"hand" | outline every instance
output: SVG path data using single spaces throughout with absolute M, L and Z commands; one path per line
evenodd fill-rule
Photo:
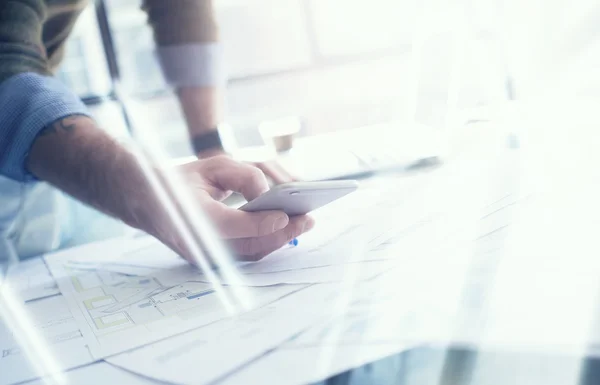
M 312 228 L 315 220 L 308 216 L 302 216 L 288 217 L 283 211 L 267 211 L 250 213 L 231 208 L 221 202 L 234 191 L 241 193 L 247 200 L 251 200 L 268 190 L 268 185 L 264 174 L 258 168 L 234 160 L 226 156 L 218 156 L 207 159 L 197 161 L 181 166 L 180 170 L 183 174 L 184 180 L 192 190 L 192 194 L 220 234 L 240 260 L 251 261 L 256 261 L 287 244 L 291 240 Z M 174 246 L 188 260 L 192 261 L 191 256 L 180 246 Z M 165 242 L 173 246 L 173 242 Z M 175 243 L 181 246 L 181 241 Z
M 280 163 L 275 160 L 270 160 L 268 161 L 251 163 L 258 168 L 268 177 L 276 184 L 280 184 L 292 182 L 298 180 L 288 172 Z
M 94 121 L 84 116 L 71 116 L 56 121 L 39 134 L 32 147 L 27 160 L 27 168 L 38 178 L 46 181 L 87 204 L 132 226 L 153 235 L 192 262 L 192 255 L 187 250 L 172 222 L 162 198 L 149 178 L 146 167 L 142 167 L 140 161 L 141 157 L 124 147 L 96 126 Z M 230 208 L 221 202 L 233 190 L 241 193 L 250 201 L 268 189 L 264 174 L 255 167 L 237 162 L 223 155 L 212 158 L 198 161 L 178 167 L 182 174 L 184 185 L 191 189 L 192 196 L 234 252 L 243 260 L 257 260 L 277 249 L 313 227 L 314 221 L 308 216 L 288 217 L 285 213 L 278 211 L 250 213 Z M 188 210 L 186 214 L 195 214 Z
M 291 174 L 276 160 L 266 160 L 268 161 L 256 162 L 249 162 L 247 163 L 259 169 L 269 178 L 276 184 L 281 184 L 296 181 L 297 179 Z M 216 156 L 222 156 L 226 154 L 221 150 L 209 150 L 202 153 L 198 154 L 198 159 L 207 159 Z
M 182 87 L 177 90 L 177 95 L 181 105 L 191 137 L 208 132 L 219 124 L 223 99 L 222 89 L 214 87 Z M 279 184 L 293 181 L 296 179 L 291 175 L 275 161 L 251 163 L 251 164 L 263 171 L 268 178 L 272 179 L 275 184 Z M 197 154 L 199 159 L 206 159 L 224 154 L 223 149 L 209 149 Z

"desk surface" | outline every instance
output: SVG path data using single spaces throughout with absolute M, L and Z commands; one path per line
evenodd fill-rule
M 539 384 L 556 385 L 586 385 L 597 384 L 600 380 L 600 358 L 586 358 L 575 355 L 536 353 L 479 351 L 457 348 L 444 349 L 427 347 L 420 347 L 395 355 L 380 360 L 340 374 L 320 383 L 331 385 L 356 385 L 360 384 L 383 385 L 415 385 L 419 384 L 452 385 L 502 385 L 506 384 L 523 385 Z
M 519 131 L 521 141 L 519 179 L 530 190 L 545 196 L 549 199 L 535 214 L 537 221 L 523 217 L 516 217 L 517 230 L 524 238 L 531 237 L 528 247 L 521 248 L 522 261 L 507 262 L 508 253 L 502 255 L 495 265 L 494 258 L 485 261 L 491 268 L 486 278 L 473 280 L 474 285 L 464 291 L 466 295 L 487 296 L 495 286 L 490 277 L 512 269 L 516 287 L 521 289 L 522 303 L 505 304 L 513 318 L 504 321 L 508 332 L 517 330 L 525 313 L 535 320 L 529 325 L 531 334 L 535 334 L 537 329 L 546 329 L 547 340 L 555 339 L 553 333 L 565 333 L 563 341 L 553 347 L 519 348 L 519 340 L 524 343 L 528 339 L 526 328 L 522 329 L 521 337 L 514 338 L 515 346 L 509 347 L 478 346 L 473 343 L 469 348 L 421 346 L 377 361 L 332 377 L 321 384 L 441 384 L 445 385 L 558 384 L 600 384 L 600 360 L 597 356 L 600 302 L 597 282 L 600 276 L 597 266 L 598 252 L 597 237 L 587 235 L 598 231 L 594 220 L 588 220 L 599 215 L 597 199 L 593 198 L 599 176 L 597 148 L 599 136 L 597 130 L 599 117 L 590 105 L 559 103 L 543 112 L 541 104 L 530 113 L 508 117 L 503 121 L 512 123 L 510 128 Z M 491 153 L 489 149 L 467 155 L 474 163 Z M 557 280 L 544 279 L 542 271 L 555 270 Z M 590 285 L 582 284 L 578 287 L 577 281 L 589 281 Z M 466 318 L 476 319 L 477 311 Z M 471 323 L 470 328 L 477 329 L 477 323 Z M 570 341 L 574 346 L 563 349 Z M 489 306 L 490 300 L 479 303 Z M 558 241 L 553 237 L 560 237 L 564 241 Z
M 397 196 L 408 203 L 395 215 L 431 210 L 437 205 L 457 208 L 447 215 L 444 229 L 460 223 L 479 234 L 474 243 L 450 253 L 434 253 L 435 260 L 430 259 L 429 251 L 451 238 L 460 238 L 461 232 L 441 232 L 442 227 L 431 227 L 427 238 L 414 241 L 421 248 L 412 253 L 395 277 L 404 292 L 397 292 L 390 303 L 403 303 L 412 296 L 426 307 L 441 308 L 425 318 L 436 318 L 440 338 L 417 343 L 415 347 L 331 377 L 319 384 L 571 384 L 594 384 L 600 382 L 600 360 L 593 357 L 598 355 L 599 327 L 600 260 L 596 232 L 600 210 L 596 202 L 600 192 L 596 136 L 589 136 L 590 122 L 569 133 L 569 139 L 586 138 L 586 143 L 564 143 L 564 131 L 549 130 L 544 136 L 523 135 L 524 145 L 518 150 L 506 150 L 505 142 L 493 140 L 486 144 L 480 142 L 476 150 L 462 153 L 437 171 L 416 177 L 395 178 L 402 186 L 417 185 L 411 194 Z M 114 373 L 115 367 L 96 366 L 93 376 L 113 375 L 115 383 L 157 383 L 125 372 Z M 469 204 L 487 202 L 487 206 L 474 212 L 478 222 L 460 222 L 461 216 L 467 216 Z M 75 383 L 81 382 L 82 373 L 92 376 L 88 370 L 79 369 L 66 374 Z M 370 187 L 385 190 L 388 182 L 374 179 L 367 183 Z M 538 130 L 547 129 L 547 121 L 540 120 Z M 559 119 L 554 123 L 564 125 L 568 121 Z M 502 130 L 496 139 L 507 132 Z

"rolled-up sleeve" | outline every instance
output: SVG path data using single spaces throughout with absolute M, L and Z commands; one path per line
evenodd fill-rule
M 87 114 L 86 108 L 79 98 L 57 80 L 52 77 L 42 39 L 43 23 L 47 15 L 47 8 L 44 0 L 13 0 L 0 2 L 0 175 L 19 181 L 26 181 L 35 179 L 26 169 L 26 158 L 33 143 L 40 131 L 58 119 L 71 115 Z
M 154 0 L 144 0 L 143 7 L 148 15 L 149 23 L 153 29 L 155 41 L 157 45 L 157 55 L 166 81 L 175 88 L 199 86 L 204 87 L 219 87 L 225 84 L 227 77 L 225 66 L 222 46 L 220 42 L 212 0 L 178 0 L 174 1 Z
M 34 73 L 23 73 L 12 77 L 0 84 L 0 174 L 19 181 L 26 181 L 36 179 L 26 170 L 26 159 L 32 145 L 40 131 L 55 121 L 70 115 L 88 115 L 87 109 L 80 99 L 56 79 Z

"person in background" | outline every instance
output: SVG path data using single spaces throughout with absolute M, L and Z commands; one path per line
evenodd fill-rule
M 63 55 L 64 45 L 80 13 L 89 2 L 84 0 L 7 0 L 0 2 L 0 262 L 16 256 L 22 258 L 72 245 L 74 236 L 86 233 L 98 211 L 108 215 L 97 228 L 118 228 L 108 217 L 151 234 L 188 259 L 191 258 L 145 175 L 134 153 L 111 137 L 96 124 L 80 99 L 52 76 Z M 268 189 L 267 179 L 259 168 L 237 162 L 224 155 L 217 129 L 219 90 L 224 85 L 217 31 L 211 0 L 144 0 L 142 4 L 154 33 L 158 54 L 165 78 L 176 91 L 188 126 L 191 140 L 200 160 L 177 168 L 194 197 L 234 252 L 243 259 L 255 260 L 279 248 L 295 237 L 312 228 L 313 220 L 306 216 L 290 218 L 280 211 L 247 213 L 227 207 L 221 201 L 232 191 L 241 192 L 249 201 Z M 286 182 L 290 177 L 275 165 L 260 164 L 261 168 L 276 182 Z M 71 196 L 94 210 L 75 204 Z

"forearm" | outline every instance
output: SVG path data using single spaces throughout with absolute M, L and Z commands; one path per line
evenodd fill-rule
M 177 90 L 178 97 L 187 125 L 190 137 L 207 133 L 215 129 L 220 121 L 222 114 L 222 89 L 215 87 L 182 87 Z
M 135 155 L 98 128 L 92 119 L 82 116 L 71 116 L 58 121 L 43 130 L 33 144 L 27 160 L 27 169 L 38 178 L 48 182 L 76 198 L 107 214 L 117 218 L 132 226 L 158 236 L 161 231 L 159 225 L 165 216 Z
M 165 80 L 177 93 L 191 138 L 198 137 L 215 130 L 221 120 L 223 91 L 226 83 L 226 77 L 222 47 L 219 41 L 219 34 L 212 0 L 200 0 L 173 2 L 166 2 L 162 0 L 143 0 L 143 8 L 147 11 L 149 23 L 153 30 L 157 49 L 157 54 Z M 223 152 L 211 150 L 199 155 L 204 157 Z

